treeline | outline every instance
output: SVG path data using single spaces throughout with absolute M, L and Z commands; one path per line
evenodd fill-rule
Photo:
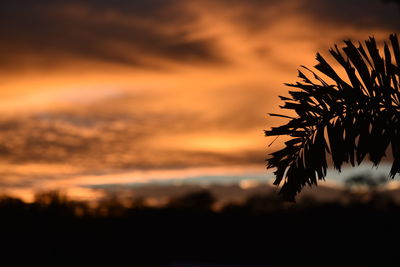
M 310 198 L 304 198 L 296 203 L 284 203 L 277 194 L 256 195 L 249 198 L 242 204 L 227 204 L 215 210 L 215 198 L 207 191 L 201 191 L 174 198 L 162 207 L 148 207 L 144 201 L 139 199 L 127 203 L 114 196 L 104 200 L 94 208 L 84 203 L 73 201 L 56 192 L 38 194 L 34 203 L 26 203 L 14 198 L 4 197 L 0 199 L 0 233 L 3 249 L 0 254 L 5 266 L 170 266 L 178 262 L 235 264 L 241 266 L 290 266 L 294 265 L 321 266 L 398 266 L 397 249 L 395 245 L 400 239 L 400 206 L 389 196 L 380 192 L 355 193 L 349 192 L 345 202 L 318 202 Z

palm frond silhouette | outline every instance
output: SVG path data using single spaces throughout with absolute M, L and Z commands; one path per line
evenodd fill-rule
M 314 68 L 324 75 L 324 79 L 314 71 L 302 66 L 313 78 L 309 77 L 299 70 L 299 77 L 303 81 L 285 85 L 301 90 L 289 91 L 290 97 L 279 96 L 285 102 L 281 108 L 291 110 L 297 113 L 294 117 L 276 114 L 271 115 L 290 119 L 288 123 L 278 127 L 273 127 L 265 132 L 266 136 L 275 136 L 286 135 L 290 137 L 283 148 L 272 153 L 271 157 L 267 159 L 267 168 L 277 168 L 274 172 L 276 178 L 274 184 L 279 185 L 283 182 L 280 192 L 286 200 L 294 201 L 296 194 L 300 192 L 305 185 L 317 185 L 317 181 L 325 179 L 327 168 L 327 154 L 331 154 L 334 168 L 340 171 L 343 163 L 349 163 L 353 166 L 362 162 L 367 155 L 374 165 L 378 165 L 390 146 L 393 159 L 393 163 L 390 173 L 392 179 L 400 170 L 400 92 L 399 88 L 400 66 L 400 50 L 399 43 L 396 33 L 389 36 L 389 45 L 385 42 L 383 56 L 379 52 L 375 39 L 371 37 L 363 43 L 356 45 L 349 41 L 344 41 L 345 45 L 341 50 L 335 45 L 329 52 L 348 76 L 342 78 L 326 60 L 318 53 L 316 57 L 318 63 Z

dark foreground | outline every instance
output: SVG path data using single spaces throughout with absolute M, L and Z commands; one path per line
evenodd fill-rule
M 165 208 L 150 208 L 137 203 L 127 208 L 116 202 L 111 200 L 95 210 L 89 210 L 84 204 L 71 202 L 53 194 L 42 196 L 33 204 L 26 204 L 16 199 L 4 198 L 0 201 L 0 223 L 1 251 L 0 266 L 200 266 L 215 266 L 211 264 L 246 266 L 399 266 L 398 244 L 400 241 L 400 207 L 385 196 L 375 196 L 366 201 L 359 197 L 347 204 L 331 203 L 319 204 L 312 201 L 305 201 L 292 205 L 287 205 L 274 196 L 256 196 L 250 199 L 243 205 L 228 205 L 219 212 L 215 212 L 210 209 L 213 202 L 212 196 L 206 192 L 191 195 L 174 200 Z

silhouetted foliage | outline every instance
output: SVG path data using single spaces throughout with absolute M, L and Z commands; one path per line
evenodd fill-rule
M 78 215 L 74 212 L 87 204 L 70 200 L 58 192 L 40 193 L 34 203 L 25 203 L 17 199 L 8 197 L 0 197 L 0 210 L 1 262 L 3 266 L 181 266 L 174 262 L 190 262 L 186 266 L 207 266 L 220 263 L 226 266 L 341 266 L 345 263 L 352 266 L 398 266 L 397 246 L 382 246 L 386 243 L 391 244 L 399 239 L 400 205 L 381 196 L 362 202 L 344 204 L 339 202 L 300 201 L 293 206 L 282 202 L 280 197 L 274 193 L 249 197 L 244 203 L 229 204 L 218 213 L 211 209 L 214 198 L 208 191 L 199 191 L 174 199 L 166 207 L 147 207 L 133 203 L 129 206 L 120 198 L 112 196 L 105 199 L 99 205 L 84 209 L 83 214 Z M 117 207 L 117 212 L 110 210 L 109 207 Z M 98 212 L 106 207 L 108 213 Z M 59 207 L 60 212 L 54 212 L 55 207 Z
M 212 207 L 212 206 L 215 202 L 215 197 L 208 191 L 199 191 L 201 192 L 197 192 L 189 194 L 179 197 L 171 199 L 169 204 L 168 207 L 171 208 L 181 210 L 188 210 L 198 212 L 211 211 Z
M 392 179 L 400 170 L 400 80 L 400 49 L 397 35 L 393 34 L 390 38 L 390 45 L 385 43 L 383 57 L 379 51 L 375 40 L 372 36 L 363 44 L 359 42 L 357 46 L 350 41 L 345 41 L 345 47 L 340 50 L 336 45 L 330 49 L 330 53 L 348 76 L 342 78 L 327 62 L 318 52 L 316 58 L 318 62 L 315 68 L 330 79 L 321 78 L 314 70 L 301 66 L 315 78 L 310 78 L 299 70 L 299 77 L 304 81 L 285 85 L 300 89 L 299 91 L 289 91 L 290 97 L 279 96 L 285 103 L 281 108 L 290 110 L 296 113 L 295 117 L 277 114 L 269 115 L 291 119 L 287 124 L 265 131 L 266 136 L 276 136 L 285 135 L 290 136 L 290 140 L 286 141 L 284 148 L 272 153 L 268 161 L 268 168 L 276 168 L 275 174 L 276 178 L 274 184 L 279 185 L 284 181 L 280 192 L 286 200 L 294 201 L 296 195 L 306 185 L 317 185 L 317 181 L 325 179 L 327 168 L 327 153 L 331 154 L 334 168 L 340 171 L 343 163 L 349 163 L 353 166 L 362 162 L 367 155 L 374 165 L 378 165 L 390 145 L 392 150 L 393 164 L 390 173 Z
M 378 177 L 373 177 L 369 175 L 364 174 L 360 174 L 349 178 L 345 180 L 345 184 L 350 190 L 354 190 L 365 189 L 369 191 L 373 191 L 377 189 L 380 185 L 387 183 L 387 181 L 386 177 L 382 176 Z
M 260 214 L 268 212 L 272 212 L 283 208 L 283 202 L 281 198 L 272 194 L 262 194 L 258 195 L 255 195 L 248 198 L 244 204 L 247 210 L 248 210 L 255 214 Z
M 388 182 L 388 178 L 384 176 L 374 176 L 370 174 L 366 173 L 364 174 L 360 174 L 350 177 L 346 179 L 344 184 L 347 189 L 344 196 L 347 200 L 347 203 L 351 205 L 363 205 L 367 204 L 375 207 L 380 210 L 384 210 L 396 205 L 395 201 L 396 202 L 390 194 L 387 194 L 387 192 L 383 186 Z

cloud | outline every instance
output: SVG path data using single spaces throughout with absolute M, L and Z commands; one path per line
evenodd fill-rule
M 223 131 L 226 124 L 229 131 L 233 127 L 229 121 L 221 121 L 221 117 L 205 117 L 197 113 L 181 113 L 177 111 L 164 112 L 145 110 L 131 111 L 113 110 L 104 109 L 105 105 L 102 102 L 74 110 L 42 113 L 0 120 L 0 162 L 7 162 L 13 164 L 68 164 L 72 166 L 78 166 L 84 170 L 93 171 L 107 169 L 143 169 L 176 168 L 199 166 L 207 166 L 258 163 L 262 162 L 262 150 L 252 148 L 236 151 L 220 151 L 218 147 L 193 146 L 189 143 L 182 143 L 179 136 L 189 136 L 188 142 L 191 135 L 196 134 L 204 138 L 213 137 L 216 131 Z M 110 106 L 117 104 L 120 99 L 108 100 Z M 142 100 L 137 98 L 130 101 L 132 105 Z M 235 136 L 230 147 L 235 148 Z M 243 126 L 237 125 L 238 129 Z M 123 100 L 126 101 L 126 95 Z
M 67 1 L 63 0 L 47 1 L 32 1 L 24 0 L 4 3 L 0 11 L 0 35 L 2 39 L 0 46 L 0 64 L 5 67 L 18 66 L 30 61 L 43 66 L 53 66 L 69 60 L 77 59 L 90 60 L 144 67 L 157 67 L 162 66 L 162 61 L 221 64 L 226 63 L 226 59 L 219 54 L 217 41 L 212 38 L 190 38 L 190 25 L 196 22 L 196 17 L 189 12 L 184 10 L 180 1 L 169 0 L 131 1 L 122 0 L 110 1 Z
M 346 26 L 360 28 L 381 28 L 391 31 L 398 31 L 400 27 L 398 18 L 399 10 L 393 2 L 374 0 L 369 1 L 357 0 L 305 0 L 301 1 L 255 0 L 242 1 L 236 0 L 201 1 L 159 0 L 117 0 L 113 1 L 75 0 L 43 0 L 37 1 L 22 0 L 4 2 L 0 11 L 0 66 L 4 69 L 35 65 L 50 68 L 62 64 L 72 64 L 77 60 L 97 61 L 144 68 L 166 68 L 169 63 L 226 65 L 232 63 L 232 57 L 222 44 L 224 36 L 203 33 L 205 27 L 212 29 L 213 25 L 202 25 L 204 16 L 213 16 L 216 23 L 228 21 L 240 35 L 240 30 L 249 33 L 249 37 L 258 33 L 268 33 L 267 29 L 289 17 L 302 16 L 311 20 L 311 24 L 306 26 L 320 28 Z
M 233 21 L 240 25 L 244 25 L 250 32 L 259 31 L 263 31 L 271 25 L 289 16 L 305 16 L 312 20 L 314 28 L 328 25 L 337 27 L 340 26 L 346 26 L 362 28 L 382 28 L 396 31 L 400 30 L 400 23 L 398 19 L 400 10 L 394 6 L 400 2 L 396 0 L 373 0 L 369 1 L 359 0 L 306 0 L 296 1 L 286 0 L 282 1 L 272 0 L 250 0 L 246 1 L 234 0 L 221 0 L 216 2 L 225 7 L 230 6 Z
M 399 19 L 400 11 L 393 3 L 386 3 L 385 1 L 377 0 L 366 1 L 360 0 L 326 0 L 322 1 L 316 0 L 307 0 L 302 8 L 302 11 L 307 13 L 316 22 L 322 23 L 322 25 L 327 24 L 334 27 L 352 26 L 356 28 L 384 29 L 391 31 L 400 31 L 400 23 Z

